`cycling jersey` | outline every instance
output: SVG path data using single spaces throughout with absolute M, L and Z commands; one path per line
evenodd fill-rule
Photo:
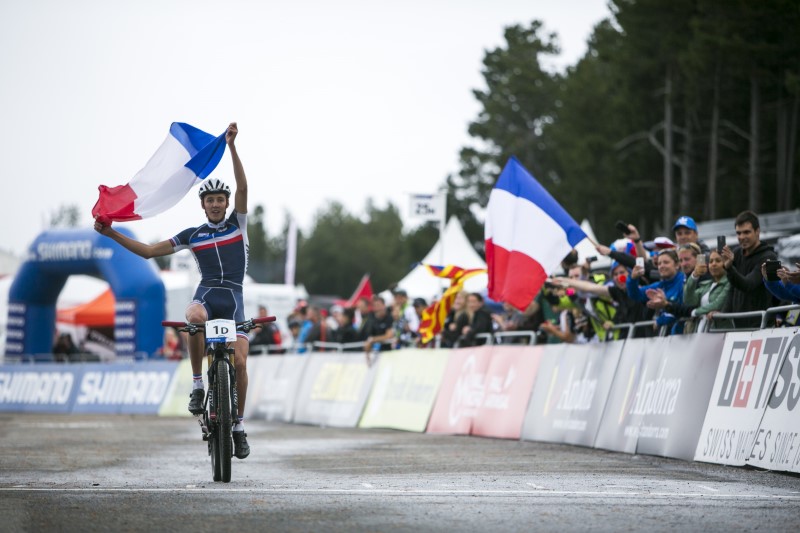
M 219 224 L 208 223 L 195 228 L 189 228 L 175 235 L 170 241 L 175 251 L 190 249 L 194 256 L 201 274 L 200 287 L 222 287 L 241 292 L 248 261 L 247 215 L 238 213 L 234 210 L 228 218 Z

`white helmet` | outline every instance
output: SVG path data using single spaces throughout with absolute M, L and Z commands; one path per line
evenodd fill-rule
M 226 195 L 226 197 L 230 197 L 231 191 L 228 185 L 218 179 L 211 178 L 203 181 L 198 190 L 199 197 L 202 199 L 205 195 L 215 193 L 221 193 Z

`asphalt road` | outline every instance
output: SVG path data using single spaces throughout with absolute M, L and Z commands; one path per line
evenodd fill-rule
M 740 531 L 744 530 L 797 531 L 800 526 L 800 476 L 626 454 L 561 445 L 469 437 L 437 436 L 385 430 L 334 429 L 248 421 L 247 428 L 253 453 L 244 462 L 234 459 L 232 483 L 213 483 L 205 444 L 193 419 L 116 416 L 62 416 L 21 414 L 0 416 L 0 531 L 362 531 Z

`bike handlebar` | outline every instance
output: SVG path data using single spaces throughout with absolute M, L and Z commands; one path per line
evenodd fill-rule
M 277 321 L 275 316 L 268 316 L 266 317 L 261 317 L 253 318 L 240 322 L 236 323 L 237 330 L 242 329 L 248 331 L 259 324 Z M 173 327 L 179 329 L 187 328 L 193 331 L 204 330 L 205 326 L 205 323 L 194 323 L 174 321 L 162 321 L 161 324 L 164 327 Z

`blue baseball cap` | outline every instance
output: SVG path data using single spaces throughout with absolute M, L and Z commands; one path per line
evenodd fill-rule
M 698 231 L 697 226 L 693 218 L 686 216 L 681 216 L 676 222 L 673 227 L 673 231 L 680 227 L 685 227 L 696 232 Z

